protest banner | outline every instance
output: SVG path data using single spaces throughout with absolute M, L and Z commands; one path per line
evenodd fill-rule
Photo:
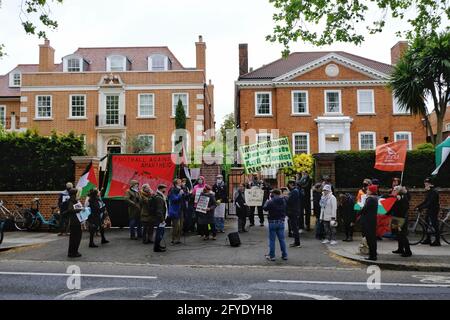
M 203 195 L 199 197 L 196 208 L 196 211 L 203 213 L 206 213 L 207 211 L 208 206 L 210 197 L 204 196 Z
M 246 189 L 245 192 L 245 201 L 248 207 L 249 206 L 261 206 L 263 205 L 264 191 L 261 189 L 257 188 L 253 188 L 251 189 Z

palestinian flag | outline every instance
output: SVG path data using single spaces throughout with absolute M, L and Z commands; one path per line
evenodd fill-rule
M 81 192 L 80 197 L 84 197 L 88 195 L 89 191 L 99 186 L 98 185 L 97 179 L 95 175 L 94 169 L 91 162 L 87 167 L 85 171 L 81 177 L 80 178 L 76 187 L 77 189 L 81 189 Z
M 437 175 L 440 169 L 448 157 L 449 159 L 450 157 L 450 137 L 447 137 L 447 139 L 436 147 L 436 153 L 435 157 L 436 161 L 436 168 L 432 175 Z
M 384 215 L 386 215 L 391 209 L 397 199 L 394 197 L 390 197 L 386 198 L 382 198 L 378 200 L 378 207 L 377 214 Z M 356 203 L 354 206 L 354 210 L 359 211 L 362 209 L 363 205 L 362 203 Z

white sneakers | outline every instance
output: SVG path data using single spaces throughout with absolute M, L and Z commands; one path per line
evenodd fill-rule
M 327 239 L 324 240 L 320 243 L 324 244 L 328 244 L 329 243 L 331 245 L 336 245 L 337 243 L 337 241 L 333 240 L 331 242 Z
M 337 243 L 338 242 L 334 240 L 330 242 L 330 245 L 336 245 Z
M 326 239 L 322 241 L 322 244 L 326 244 L 330 243 L 330 241 Z

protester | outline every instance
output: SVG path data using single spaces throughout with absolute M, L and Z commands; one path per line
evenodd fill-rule
M 311 206 L 311 196 L 312 180 L 307 171 L 302 171 L 302 175 L 298 183 L 303 193 L 302 202 L 302 211 L 305 211 L 300 214 L 299 225 L 301 231 L 305 225 L 306 231 L 310 231 Z
M 323 193 L 320 202 L 321 211 L 320 218 L 324 226 L 326 237 L 322 242 L 324 244 L 331 243 L 329 244 L 333 245 L 337 244 L 336 239 L 336 229 L 337 207 L 337 201 L 335 197 L 332 193 L 331 185 L 325 184 L 322 189 Z
M 272 197 L 264 204 L 263 209 L 268 212 L 269 230 L 269 253 L 265 256 L 267 260 L 271 261 L 275 261 L 275 241 L 278 237 L 283 260 L 288 260 L 288 254 L 286 246 L 284 232 L 285 228 L 286 206 L 286 202 L 281 196 L 281 191 L 278 189 L 274 189 L 272 192 Z
M 142 187 L 140 197 L 140 208 L 141 210 L 140 217 L 143 229 L 142 240 L 144 244 L 153 244 L 153 230 L 156 223 L 155 217 L 151 215 L 150 210 L 150 206 L 152 198 L 152 191 L 149 184 L 144 184 Z
M 81 255 L 78 251 L 82 236 L 81 224 L 77 216 L 77 213 L 81 212 L 82 209 L 75 209 L 74 207 L 78 202 L 77 197 L 78 189 L 73 188 L 68 191 L 69 195 L 69 199 L 67 205 L 67 209 L 63 213 L 64 216 L 65 214 L 68 218 L 70 226 L 70 233 L 69 240 L 68 257 L 73 258 L 81 257 Z
M 187 233 L 191 230 L 193 222 L 192 211 L 192 209 L 189 204 L 190 203 L 191 195 L 191 191 L 187 183 L 187 179 L 183 177 L 181 185 L 181 189 L 183 190 L 182 209 L 182 218 L 183 234 Z
M 369 250 L 369 256 L 366 260 L 377 261 L 377 240 L 376 235 L 377 223 L 378 201 L 378 187 L 375 185 L 370 185 L 367 189 L 367 198 L 363 207 L 361 211 L 361 222 L 363 230 L 364 235 L 366 239 Z
M 214 194 L 211 192 L 211 188 L 209 185 L 205 185 L 203 192 L 200 197 L 205 197 L 209 198 L 207 207 L 205 212 L 197 211 L 198 223 L 198 227 L 200 234 L 203 238 L 203 240 L 209 240 L 210 230 L 212 234 L 212 240 L 216 240 L 216 233 L 217 233 L 215 225 L 214 216 L 214 212 L 216 208 L 216 202 Z
M 432 182 L 431 178 L 426 178 L 424 181 L 426 192 L 425 200 L 420 204 L 416 208 L 416 210 L 422 210 L 426 209 L 426 217 L 427 221 L 431 224 L 434 230 L 435 239 L 433 243 L 429 232 L 426 239 L 422 244 L 428 244 L 431 246 L 441 246 L 440 239 L 440 234 L 438 217 L 440 208 L 440 204 L 439 195 Z
M 197 181 L 196 185 L 193 188 L 191 196 L 192 200 L 193 220 L 194 229 L 198 230 L 197 231 L 197 233 L 200 237 L 200 234 L 198 226 L 198 216 L 196 210 L 196 206 L 199 198 L 203 191 L 206 184 L 205 178 L 202 176 L 200 176 Z
M 73 188 L 73 184 L 71 182 L 67 182 L 66 185 L 66 189 L 59 194 L 58 201 L 58 207 L 60 211 L 61 215 L 60 226 L 60 231 L 58 234 L 58 236 L 68 235 L 67 231 L 69 226 L 68 223 L 68 218 L 67 216 L 62 214 L 63 212 L 67 211 L 67 208 L 68 202 L 70 198 L 69 191 Z
M 167 186 L 163 184 L 159 184 L 157 190 L 156 195 L 152 198 L 150 206 L 150 215 L 153 215 L 154 219 L 156 223 L 157 227 L 154 244 L 154 252 L 166 252 L 166 246 L 161 246 L 161 242 L 164 236 L 165 230 L 165 220 L 167 213 L 167 199 L 165 194 L 167 189 Z
M 356 213 L 354 209 L 354 201 L 351 195 L 347 193 L 343 193 L 339 195 L 338 202 L 338 216 L 342 217 L 344 228 L 346 238 L 342 241 L 349 242 L 353 241 L 353 228 L 355 224 L 356 218 Z
M 316 220 L 315 229 L 315 238 L 319 240 L 323 240 L 324 238 L 324 231 L 322 222 L 320 220 L 320 215 L 321 211 L 320 202 L 322 195 L 322 184 L 320 183 L 316 183 L 313 188 L 313 207 L 314 215 Z
M 182 181 L 179 179 L 174 179 L 173 186 L 170 191 L 168 198 L 169 202 L 168 215 L 172 222 L 172 239 L 171 243 L 175 245 L 181 244 L 180 238 L 181 240 L 182 227 L 181 223 L 182 217 L 182 212 L 183 200 L 184 192 L 181 187 Z
M 286 201 L 287 207 L 287 215 L 289 220 L 290 226 L 294 240 L 290 247 L 294 247 L 301 248 L 299 230 L 300 226 L 298 224 L 299 220 L 299 216 L 304 213 L 302 212 L 304 202 L 302 193 L 297 186 L 295 181 L 292 180 L 288 182 L 289 194 Z
M 233 200 L 236 208 L 236 214 L 238 218 L 238 231 L 241 232 L 247 232 L 246 227 L 245 229 L 248 212 L 248 208 L 245 202 L 245 184 L 240 184 L 237 191 L 234 194 Z
M 390 193 L 392 193 L 395 187 L 400 185 L 401 181 L 401 179 L 397 177 L 394 177 L 392 180 L 391 188 Z
M 409 200 L 407 195 L 407 191 L 405 187 L 398 185 L 393 187 L 392 196 L 397 198 L 397 199 L 390 211 L 393 219 L 398 218 L 402 219 L 403 223 L 396 223 L 394 227 L 391 228 L 393 233 L 397 236 L 398 244 L 398 249 L 392 252 L 395 254 L 399 254 L 403 257 L 409 257 L 413 255 L 410 249 L 409 241 L 407 237 L 408 231 L 408 220 Z M 391 225 L 394 226 L 394 224 Z
M 366 178 L 366 179 L 363 180 L 363 184 L 361 189 L 359 190 L 357 195 L 356 200 L 357 203 L 361 203 L 364 197 L 367 193 L 367 190 L 370 185 L 372 185 L 372 181 L 371 180 Z
M 110 242 L 105 238 L 105 225 L 107 228 L 111 225 L 107 226 L 107 222 L 111 223 L 107 209 L 106 205 L 103 200 L 101 196 L 102 191 L 98 190 L 98 201 L 100 209 L 100 225 L 101 243 L 106 244 Z
M 130 239 L 135 240 L 142 238 L 142 227 L 140 218 L 141 210 L 140 206 L 139 183 L 135 180 L 130 180 L 130 187 L 127 191 L 125 195 L 125 201 L 128 206 L 129 225 L 130 233 Z M 137 234 L 135 233 L 137 228 Z
M 214 192 L 217 203 L 217 206 L 215 210 L 215 223 L 218 233 L 224 233 L 225 214 L 226 204 L 228 201 L 228 196 L 227 187 L 223 179 L 223 175 L 218 175 L 216 178 L 216 182 L 213 186 L 212 191 Z
M 91 212 L 88 218 L 89 230 L 90 237 L 89 246 L 91 248 L 95 248 L 99 247 L 94 243 L 94 237 L 97 231 L 100 230 L 102 238 L 102 243 L 107 243 L 104 235 L 104 230 L 101 225 L 101 215 L 104 210 L 104 206 L 103 208 L 100 207 L 99 196 L 99 191 L 95 188 L 89 192 L 88 206 Z
M 263 209 L 262 205 L 260 206 L 250 206 L 249 209 L 249 213 L 250 227 L 254 226 L 255 224 L 254 219 L 255 207 L 256 209 L 258 214 L 260 225 L 262 228 L 264 225 L 264 216 Z M 255 174 L 254 173 L 250 181 L 248 182 L 247 187 L 249 189 L 257 188 L 262 190 L 264 191 L 266 187 L 263 181 L 259 180 L 257 175 Z M 264 200 L 263 198 L 263 202 L 264 204 Z
M 322 183 L 322 189 L 325 185 L 329 185 L 331 186 L 331 190 L 334 196 L 335 192 L 335 189 L 333 184 L 332 183 L 331 177 L 327 176 L 329 175 L 324 175 L 326 176 L 323 176 Z

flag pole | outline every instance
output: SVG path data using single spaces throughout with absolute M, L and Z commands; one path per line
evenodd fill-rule
M 404 171 L 403 169 L 401 176 L 401 180 L 400 185 L 402 186 L 403 185 L 402 181 L 403 183 Z

